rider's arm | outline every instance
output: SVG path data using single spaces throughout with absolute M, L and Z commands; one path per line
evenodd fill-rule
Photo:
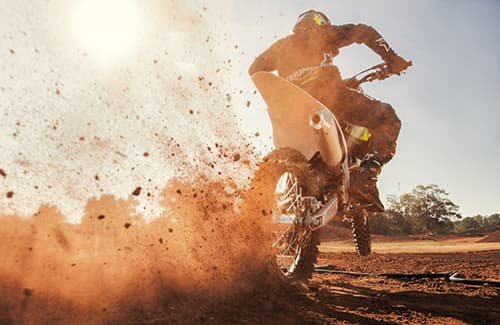
M 264 52 L 257 57 L 249 68 L 248 72 L 250 76 L 259 71 L 273 71 L 277 69 L 277 63 L 280 51 L 280 40 L 272 45 Z
M 364 24 L 349 24 L 340 26 L 345 37 L 352 42 L 365 44 L 367 46 L 380 56 L 388 65 L 391 72 L 398 73 L 405 69 L 408 65 L 408 63 L 394 51 L 380 34 L 373 28 Z

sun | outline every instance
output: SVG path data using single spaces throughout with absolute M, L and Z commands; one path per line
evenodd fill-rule
M 129 56 L 137 49 L 140 43 L 142 29 L 141 18 L 139 1 L 129 0 L 81 0 L 73 9 L 72 24 L 74 35 L 80 46 L 84 51 L 99 58 L 104 61 L 112 61 Z

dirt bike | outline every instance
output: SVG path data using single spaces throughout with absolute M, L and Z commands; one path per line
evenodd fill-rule
M 350 147 L 359 144 L 351 137 L 346 135 L 332 112 L 322 104 L 297 86 L 269 72 L 257 72 L 252 76 L 252 80 L 268 106 L 268 112 L 273 128 L 273 139 L 276 149 L 266 156 L 260 164 L 250 187 L 260 193 L 259 203 L 262 208 L 262 214 L 269 220 L 272 231 L 271 246 L 271 273 L 277 274 L 282 281 L 291 282 L 307 280 L 311 275 L 318 254 L 319 238 L 319 230 L 333 220 L 351 222 L 356 251 L 363 257 L 371 253 L 371 242 L 366 207 L 349 198 L 349 174 L 360 166 L 360 157 L 349 157 Z M 386 64 L 379 64 L 363 71 L 344 81 L 347 87 L 361 90 L 360 85 L 365 82 L 385 79 L 391 75 Z

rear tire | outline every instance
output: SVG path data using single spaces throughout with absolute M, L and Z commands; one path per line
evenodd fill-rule
M 281 148 L 273 151 L 261 162 L 252 182 L 251 189 L 258 196 L 257 204 L 261 209 L 261 214 L 266 218 L 265 223 L 270 234 L 267 244 L 269 251 L 268 269 L 272 279 L 278 278 L 278 282 L 286 284 L 305 281 L 310 278 L 318 255 L 319 233 L 297 223 L 288 225 L 273 222 L 273 218 L 283 213 L 284 205 L 290 215 L 301 217 L 299 209 L 294 208 L 293 203 L 282 203 L 278 209 L 277 202 L 296 202 L 295 198 L 300 195 L 315 196 L 319 194 L 319 187 L 316 174 L 304 156 L 296 150 L 289 148 Z M 278 184 L 283 177 L 296 182 L 297 194 L 292 191 L 284 191 L 286 195 L 277 193 Z M 288 178 L 283 175 L 288 174 Z M 290 190 L 296 188 L 292 186 Z
M 352 218 L 352 230 L 356 251 L 360 256 L 366 256 L 370 255 L 371 251 L 371 237 L 369 229 L 368 220 L 368 213 L 364 208 L 360 211 L 356 211 Z

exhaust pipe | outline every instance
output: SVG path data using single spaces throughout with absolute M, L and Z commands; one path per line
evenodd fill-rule
M 321 156 L 324 162 L 331 168 L 336 168 L 342 161 L 346 153 L 342 148 L 346 148 L 344 139 L 339 137 L 340 127 L 335 117 L 332 112 L 325 108 L 319 108 L 311 114 L 309 123 L 314 132 Z

